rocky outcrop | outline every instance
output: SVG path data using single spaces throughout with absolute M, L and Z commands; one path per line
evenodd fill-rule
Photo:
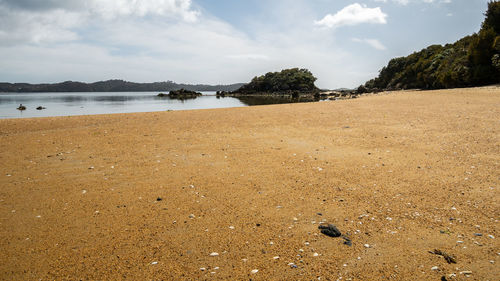
M 199 92 L 182 89 L 178 90 L 170 91 L 168 95 L 171 99 L 193 99 L 203 95 Z

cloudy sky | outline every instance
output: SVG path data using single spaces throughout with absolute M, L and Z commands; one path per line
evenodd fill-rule
M 318 79 L 317 85 L 324 88 L 355 87 L 374 77 L 390 58 L 407 55 L 429 45 L 450 43 L 479 30 L 488 0 L 361 0 L 356 1 L 338 0 L 0 0 L 0 82 L 58 82 L 68 80 L 90 82 L 111 79 L 121 79 L 138 82 L 173 81 L 187 83 L 225 84 L 248 81 L 254 76 L 291 67 L 309 68 Z

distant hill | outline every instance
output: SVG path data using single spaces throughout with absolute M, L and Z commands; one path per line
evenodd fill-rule
M 432 89 L 479 86 L 500 83 L 500 1 L 490 1 L 488 5 L 485 19 L 479 32 L 470 36 L 465 37 L 452 44 L 442 45 L 433 45 L 405 57 L 395 58 L 389 61 L 388 65 L 381 70 L 378 77 L 369 81 L 365 85 L 358 88 L 358 92 L 385 90 L 412 89 Z
M 109 80 L 92 83 L 87 83 L 68 81 L 60 83 L 48 84 L 9 83 L 0 83 L 0 92 L 115 92 L 150 91 L 169 91 L 183 89 L 194 91 L 233 91 L 240 88 L 245 83 L 241 83 L 226 85 L 205 85 L 199 84 L 195 85 L 185 84 L 178 84 L 171 81 L 164 82 L 144 83 L 137 83 L 120 80 Z

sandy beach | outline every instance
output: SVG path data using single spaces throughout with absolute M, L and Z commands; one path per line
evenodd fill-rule
M 500 87 L 394 92 L 350 100 L 206 110 L 0 120 L 0 280 L 489 280 L 500 280 Z M 345 239 L 329 237 L 320 233 L 319 224 L 333 223 L 352 242 L 352 246 L 344 244 Z M 453 257 L 456 263 L 448 263 L 442 255 L 429 253 L 436 249 Z

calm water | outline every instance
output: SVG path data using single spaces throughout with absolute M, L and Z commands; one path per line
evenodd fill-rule
M 203 92 L 204 95 L 195 99 L 183 100 L 184 101 L 157 97 L 158 92 L 99 92 L 89 93 L 0 93 L 0 119 L 5 118 L 19 118 L 38 117 L 59 116 L 101 114 L 162 111 L 173 110 L 184 110 L 217 108 L 240 107 L 248 106 L 248 104 L 237 99 L 228 97 L 218 99 L 214 96 L 214 92 Z M 27 109 L 23 111 L 15 109 L 22 103 Z M 39 105 L 47 108 L 43 110 L 36 110 Z

